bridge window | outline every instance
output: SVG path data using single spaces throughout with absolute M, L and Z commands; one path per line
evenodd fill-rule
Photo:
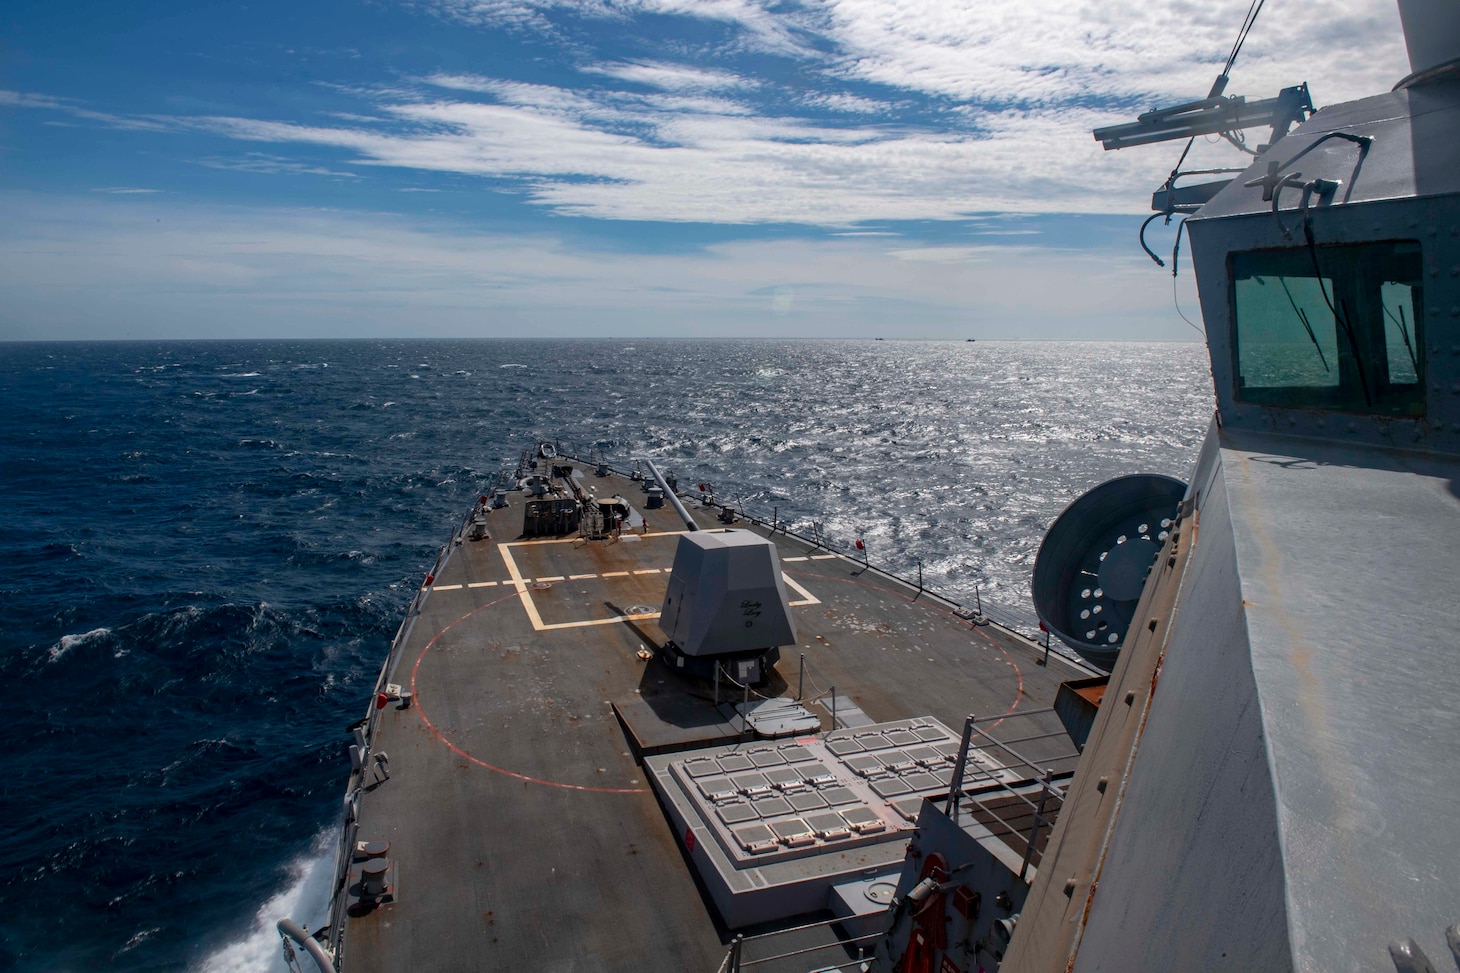
M 1423 300 L 1420 244 L 1415 240 L 1234 253 L 1230 255 L 1236 323 L 1235 350 L 1238 400 L 1250 403 L 1387 415 L 1420 416 L 1424 414 Z

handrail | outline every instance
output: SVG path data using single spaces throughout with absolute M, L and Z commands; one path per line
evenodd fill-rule
M 883 931 L 872 932 L 788 951 L 779 954 L 747 960 L 743 957 L 746 944 L 768 940 L 803 931 L 826 927 L 845 922 L 846 917 L 836 917 L 831 919 L 748 936 L 739 933 L 733 938 L 716 973 L 735 973 L 762 964 L 774 962 L 833 948 L 843 947 L 878 939 L 884 935 Z M 824 970 L 838 970 L 862 960 L 853 960 L 846 964 L 820 968 Z
M 421 608 L 429 596 L 431 585 L 423 584 L 415 592 L 393 638 L 370 697 L 362 725 L 364 742 L 360 770 L 353 770 L 346 786 L 344 820 L 341 826 L 329 912 L 327 952 L 337 970 L 344 953 L 345 911 L 349 902 L 345 892 L 354 855 L 358 824 L 355 817 L 359 796 L 365 786 L 376 733 L 382 716 L 378 699 L 392 679 Z M 427 575 L 434 579 L 445 568 L 453 552 L 463 541 L 474 511 L 468 511 L 446 544 L 441 547 Z
M 1027 614 L 1014 606 L 983 602 L 981 595 L 977 595 L 975 607 L 967 606 L 957 600 L 886 569 L 871 565 L 869 556 L 864 550 L 862 559 L 830 542 L 821 531 L 819 522 L 812 521 L 813 535 L 788 526 L 779 517 L 777 508 L 769 520 L 755 514 L 743 500 L 732 503 L 715 496 L 712 491 L 703 496 L 708 505 L 738 512 L 740 517 L 758 527 L 765 528 L 771 536 L 776 533 L 795 538 L 815 548 L 823 549 L 853 561 L 877 575 L 900 584 L 951 607 L 977 623 L 986 622 L 1031 642 L 1039 643 L 1038 636 L 1020 630 L 1017 615 Z M 626 477 L 630 474 L 613 466 L 605 460 L 586 460 L 577 454 L 578 447 L 570 441 L 566 447 L 558 440 L 557 448 L 560 460 L 582 463 L 600 463 L 612 473 Z M 1066 660 L 1083 669 L 1090 669 L 1085 662 L 1056 646 L 1053 650 Z
M 1042 768 L 977 724 L 982 723 L 1001 723 L 1013 718 L 1037 716 L 1052 713 L 1053 709 L 1042 709 L 980 719 L 970 714 L 965 721 L 957 761 L 944 813 L 951 818 L 955 817 L 965 797 L 1004 828 L 1007 834 L 1024 842 L 1025 846 L 1019 877 L 1023 879 L 1032 863 L 1041 830 L 1046 825 L 1045 812 L 1047 799 L 1052 796 L 1064 803 L 1067 791 L 1053 783 L 1054 771 L 1048 764 L 1078 756 L 1078 751 L 1051 756 L 1043 762 L 1047 765 Z M 1037 803 L 1002 777 L 1001 772 L 985 778 L 991 786 L 977 796 L 965 792 L 963 784 L 964 771 L 970 749 L 976 746 L 983 750 L 983 743 L 975 743 L 975 736 L 1014 757 L 1016 763 L 1004 765 L 1001 770 L 1020 765 L 1035 773 L 1020 780 L 1038 782 L 1040 789 Z M 1012 796 L 1034 813 L 1028 836 L 1018 830 L 992 806 L 980 799 L 989 793 L 1000 793 L 1003 797 Z M 1061 733 L 1046 733 L 1021 737 L 1009 742 L 1026 742 L 1057 737 Z M 1003 835 L 991 832 L 992 837 L 1003 841 Z

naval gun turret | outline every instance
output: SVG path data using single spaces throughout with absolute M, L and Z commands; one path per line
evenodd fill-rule
M 745 530 L 687 532 L 681 535 L 658 623 L 669 640 L 671 664 L 706 678 L 714 678 L 716 665 L 740 684 L 758 683 L 779 658 L 779 646 L 796 643 L 796 634 L 775 545 L 767 539 Z
M 742 685 L 759 684 L 778 660 L 780 646 L 796 643 L 796 633 L 776 545 L 750 531 L 729 529 L 703 532 L 682 506 L 674 490 L 652 461 L 643 458 L 639 462 L 684 523 L 687 531 L 680 537 L 658 624 L 667 637 L 667 662 L 677 669 L 707 679 L 729 678 Z

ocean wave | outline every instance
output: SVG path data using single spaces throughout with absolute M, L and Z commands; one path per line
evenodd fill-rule
M 77 353 L 59 376 L 23 347 L 0 382 L 0 399 L 45 446 L 35 470 L 9 482 L 15 530 L 0 536 L 0 556 L 17 568 L 6 588 L 17 651 L 0 660 L 0 676 L 20 686 L 10 767 L 28 797 L 0 827 L 20 884 L 0 884 L 6 927 L 0 958 L 26 972 L 57 969 L 270 969 L 278 950 L 272 899 L 304 884 L 302 841 L 334 818 L 348 765 L 341 733 L 368 695 L 403 610 L 458 517 L 534 439 L 558 439 L 583 460 L 596 450 L 621 471 L 642 455 L 664 459 L 683 485 L 712 481 L 716 494 L 847 548 L 861 535 L 875 564 L 914 577 L 920 560 L 930 588 L 970 604 L 976 596 L 1027 605 L 1029 573 L 1043 531 L 1069 500 L 1104 478 L 1145 469 L 1185 474 L 1210 419 L 1211 383 L 1200 347 L 886 342 L 663 342 L 620 356 L 618 342 L 536 343 L 498 341 L 424 346 L 407 342 L 169 345 L 182 366 L 148 382 L 127 374 L 162 357 L 144 344 Z M 155 475 L 154 482 L 95 490 L 56 517 L 55 482 L 86 469 Z M 252 369 L 272 376 L 269 389 L 246 404 L 224 401 Z M 333 362 L 285 384 L 272 378 L 323 350 Z M 42 412 L 62 377 L 86 391 Z M 535 366 L 551 346 L 560 357 L 547 382 Z M 237 856 L 237 835 L 250 835 L 250 855 Z M 64 957 L 46 949 L 60 940 L 72 945 Z M 127 382 L 87 382 L 117 371 Z
M 84 633 L 73 635 L 64 635 L 53 645 L 47 649 L 49 663 L 56 663 L 74 648 L 106 638 L 112 634 L 112 628 L 100 627 Z
M 293 918 L 307 929 L 316 929 L 326 922 L 335 860 L 334 846 L 337 836 L 335 827 L 328 827 L 317 835 L 309 851 L 286 864 L 283 886 L 257 909 L 253 926 L 244 936 L 217 949 L 201 961 L 196 968 L 197 973 L 286 973 L 290 968 L 285 962 L 276 923 L 281 917 Z

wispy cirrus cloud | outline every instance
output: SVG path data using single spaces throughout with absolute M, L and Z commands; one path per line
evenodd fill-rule
M 722 24 L 738 33 L 722 46 L 800 58 L 827 75 L 983 103 L 1041 105 L 1097 99 L 1174 101 L 1205 94 L 1231 47 L 1248 6 L 1246 2 L 1151 4 L 1142 0 L 1030 0 L 1017 4 L 996 4 L 973 0 L 600 0 L 434 0 L 432 10 L 483 26 L 533 26 L 556 31 L 555 17 L 629 21 L 649 14 Z M 1407 71 L 1395 4 L 1386 0 L 1315 0 L 1311 3 L 1267 6 L 1240 56 L 1240 80 L 1244 89 L 1264 96 L 1303 80 L 1312 81 L 1323 103 L 1346 100 L 1385 89 Z
M 580 69 L 586 73 L 603 75 L 621 81 L 644 85 L 668 91 L 695 91 L 755 87 L 760 82 L 729 71 L 704 69 L 680 64 L 647 61 L 597 64 Z
M 264 174 L 315 175 L 352 179 L 360 179 L 360 173 L 299 162 L 285 157 L 263 153 L 249 152 L 240 157 L 220 156 L 205 157 L 194 160 L 198 165 L 214 169 L 249 172 Z
M 54 97 L 46 94 L 0 89 L 0 107 L 6 107 L 48 110 L 63 113 L 79 119 L 102 124 L 112 128 L 160 132 L 169 130 L 169 120 L 165 117 L 145 115 L 130 115 L 98 111 L 89 107 L 78 99 Z
M 644 17 L 672 37 L 672 20 L 721 25 L 726 35 L 693 63 L 665 56 L 638 56 L 622 40 L 577 51 L 552 82 L 443 71 L 383 83 L 335 87 L 352 105 L 302 118 L 107 113 L 50 96 L 0 92 L 0 105 L 50 111 L 112 127 L 207 134 L 270 148 L 233 157 L 214 151 L 204 164 L 258 172 L 332 176 L 391 168 L 475 177 L 557 214 L 595 219 L 736 224 L 797 223 L 842 229 L 874 221 L 959 220 L 980 212 L 1131 212 L 1164 176 L 1173 154 L 1157 151 L 1102 154 L 1089 131 L 1155 105 L 1206 93 L 1247 4 L 1154 7 L 1130 0 L 1075 4 L 1054 0 L 1005 5 L 946 0 L 439 0 L 431 9 L 483 29 L 559 30 L 573 17 L 639 37 Z M 1395 14 L 1386 0 L 1316 0 L 1301 10 L 1267 10 L 1244 50 L 1233 89 L 1261 96 L 1306 77 L 1320 101 L 1383 90 L 1406 69 Z M 756 75 L 746 53 L 794 64 L 794 70 Z M 1199 143 L 1190 164 L 1215 161 L 1219 151 Z
M 819 34 L 838 55 L 830 70 L 847 77 L 987 104 L 1046 106 L 1103 99 L 1126 105 L 1150 99 L 1171 102 L 1204 95 L 1228 55 L 1247 3 L 1157 4 L 1134 0 L 1070 3 L 1065 0 L 1029 0 L 1016 4 L 991 4 L 968 0 L 823 0 L 819 5 Z M 1282 87 L 1309 79 L 1323 102 L 1347 100 L 1386 89 L 1407 71 L 1395 5 L 1381 0 L 1315 0 L 1311 3 L 1267 6 L 1240 55 L 1236 85 L 1244 92 L 1267 97 Z
M 674 16 L 718 23 L 739 31 L 746 46 L 777 54 L 805 55 L 811 53 L 805 38 L 810 23 L 801 6 L 754 0 L 436 0 L 425 5 L 442 15 L 481 27 L 529 30 L 555 37 L 562 33 L 557 20 L 565 16 L 587 20 L 627 22 L 643 16 Z

